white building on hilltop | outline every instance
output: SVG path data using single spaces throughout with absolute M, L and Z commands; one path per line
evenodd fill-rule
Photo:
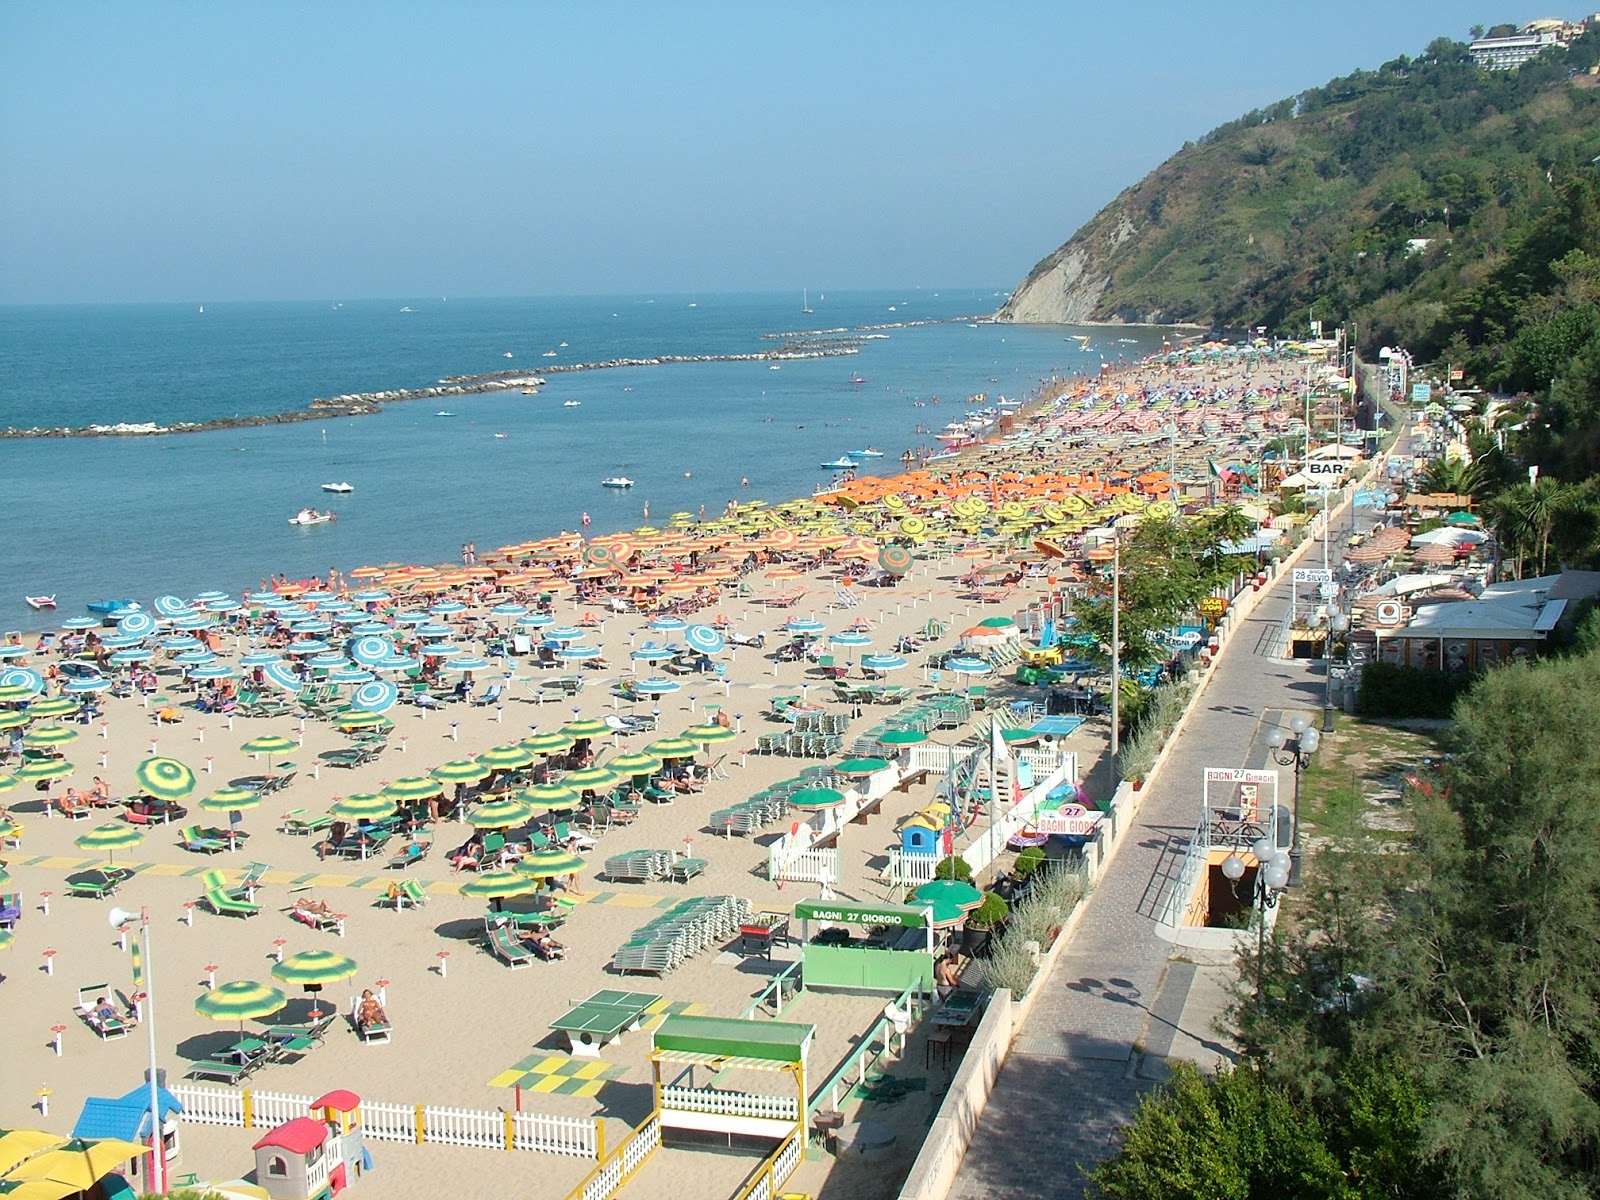
M 1567 22 L 1552 17 L 1529 22 L 1518 33 L 1508 36 L 1479 38 L 1467 47 L 1476 65 L 1486 70 L 1505 70 L 1517 68 L 1551 48 L 1565 48 L 1585 31 L 1584 24 Z

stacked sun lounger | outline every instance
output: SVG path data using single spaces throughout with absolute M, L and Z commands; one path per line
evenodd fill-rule
M 779 820 L 786 815 L 788 808 L 786 794 L 777 795 L 765 793 L 734 806 L 712 812 L 708 818 L 707 827 L 718 833 L 749 835 Z
M 659 917 L 634 932 L 628 941 L 615 952 L 611 965 L 620 973 L 638 972 L 664 975 L 707 946 L 721 944 L 733 935 L 752 910 L 749 900 L 725 895 L 690 899 L 680 902 Z
M 654 880 L 664 878 L 671 873 L 673 856 L 670 851 L 645 849 L 610 857 L 605 861 L 603 873 L 609 880 Z

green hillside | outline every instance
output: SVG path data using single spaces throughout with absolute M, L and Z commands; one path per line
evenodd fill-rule
M 1310 318 L 1356 326 L 1363 347 L 1401 342 L 1425 359 L 1443 353 L 1457 337 L 1477 345 L 1506 339 L 1522 297 L 1557 282 L 1551 264 L 1567 245 L 1600 253 L 1595 184 L 1600 146 L 1600 77 L 1585 73 L 1600 60 L 1600 33 L 1592 30 L 1565 51 L 1553 51 L 1515 71 L 1487 72 L 1473 66 L 1462 43 L 1438 38 L 1423 54 L 1350 75 L 1224 125 L 1180 152 L 1116 199 L 1035 269 L 1002 311 L 1001 319 L 1195 322 L 1239 327 L 1264 325 L 1281 334 L 1302 335 Z

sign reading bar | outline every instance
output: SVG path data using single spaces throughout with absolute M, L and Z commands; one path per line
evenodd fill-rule
M 1212 619 L 1220 618 L 1226 613 L 1228 605 L 1226 599 L 1221 597 L 1209 596 L 1201 599 L 1198 604 L 1198 611 L 1204 617 Z
M 1204 780 L 1208 783 L 1247 783 L 1251 784 L 1276 783 L 1278 772 L 1252 769 L 1208 767 L 1204 769 Z
M 1293 572 L 1293 582 L 1297 584 L 1302 583 L 1328 583 L 1333 581 L 1333 573 L 1330 569 L 1318 568 L 1295 568 Z
M 1301 468 L 1309 476 L 1342 476 L 1345 472 L 1345 467 L 1340 460 L 1309 461 Z

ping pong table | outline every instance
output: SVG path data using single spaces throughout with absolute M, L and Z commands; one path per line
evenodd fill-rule
M 565 1035 L 570 1055 L 599 1058 L 602 1047 L 620 1039 L 624 1032 L 638 1029 L 645 1012 L 663 998 L 658 994 L 612 990 L 600 990 L 577 1004 L 550 1024 L 550 1028 Z

